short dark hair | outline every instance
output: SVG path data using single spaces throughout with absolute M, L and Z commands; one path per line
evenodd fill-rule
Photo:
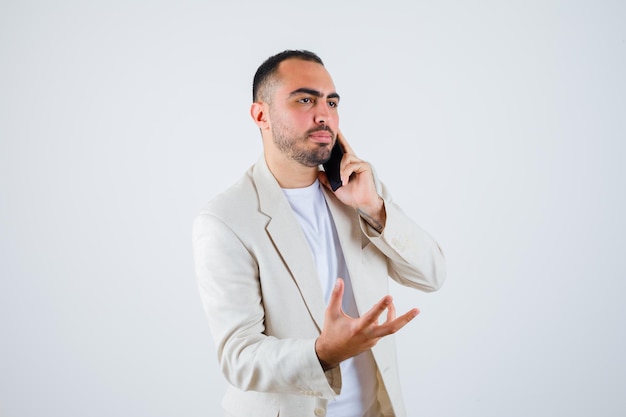
M 253 102 L 258 101 L 264 94 L 264 90 L 269 81 L 276 73 L 280 63 L 288 59 L 297 59 L 314 62 L 324 65 L 320 57 L 314 53 L 306 50 L 286 50 L 270 57 L 261 64 L 254 75 L 253 84 Z

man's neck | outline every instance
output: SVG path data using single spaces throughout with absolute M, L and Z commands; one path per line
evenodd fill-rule
M 301 164 L 296 161 L 283 159 L 273 158 L 266 153 L 265 158 L 268 167 L 279 184 L 281 188 L 302 188 L 307 187 L 314 183 L 318 176 L 318 167 L 308 167 Z

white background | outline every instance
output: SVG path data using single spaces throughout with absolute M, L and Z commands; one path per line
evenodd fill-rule
M 0 5 L 0 415 L 4 417 L 58 416 L 69 417 L 217 416 L 224 386 L 196 287 L 191 254 L 191 221 L 204 202 L 239 178 L 261 153 L 260 135 L 248 115 L 252 74 L 266 57 L 287 48 L 309 48 L 322 56 L 342 97 L 342 130 L 360 156 L 372 162 L 403 208 L 439 241 L 448 259 L 449 279 L 440 291 L 429 295 L 392 286 L 400 311 L 419 306 L 423 313 L 398 335 L 403 388 L 410 417 L 626 416 L 626 317 L 625 298 L 626 200 L 626 4 L 622 1 L 411 1 L 362 2 L 231 1 L 226 4 L 204 1 L 1 1 Z

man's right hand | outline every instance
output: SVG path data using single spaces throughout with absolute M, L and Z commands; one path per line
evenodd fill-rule
M 416 307 L 396 319 L 395 307 L 391 296 L 385 296 L 367 312 L 357 319 L 349 316 L 342 310 L 342 301 L 344 290 L 344 281 L 339 277 L 332 293 L 325 314 L 325 320 L 322 332 L 316 341 L 315 347 L 318 358 L 325 371 L 338 366 L 340 362 L 357 355 L 375 346 L 380 338 L 397 332 L 420 313 Z M 387 317 L 385 323 L 379 324 L 379 316 L 387 309 Z

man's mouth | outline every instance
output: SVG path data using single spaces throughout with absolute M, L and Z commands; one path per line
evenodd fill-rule
M 326 128 L 327 129 L 320 129 L 313 131 L 309 133 L 309 138 L 310 138 L 315 142 L 324 144 L 328 144 L 332 143 L 333 139 L 333 134 L 331 130 Z

